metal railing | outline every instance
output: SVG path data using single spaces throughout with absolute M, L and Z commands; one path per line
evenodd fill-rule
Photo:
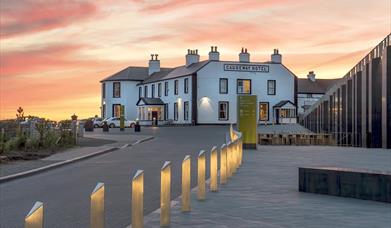
M 220 173 L 220 185 L 227 183 L 231 176 L 235 173 L 242 163 L 243 159 L 243 151 L 242 134 L 233 130 L 231 126 L 230 133 L 231 137 L 227 144 L 223 144 L 220 148 L 220 159 L 218 159 L 218 147 L 214 146 L 210 152 L 210 183 L 209 190 L 212 192 L 218 192 L 218 173 Z M 144 170 L 137 170 L 132 179 L 131 216 L 131 222 L 132 228 L 144 228 Z M 171 218 L 171 201 L 170 197 L 171 189 L 171 161 L 165 161 L 161 169 L 160 209 L 160 226 L 169 226 Z M 98 183 L 90 195 L 90 228 L 103 228 L 105 225 L 105 189 L 106 187 L 104 183 Z M 182 177 L 181 212 L 191 212 L 191 157 L 187 154 L 182 163 Z M 198 155 L 197 176 L 198 181 L 197 184 L 197 199 L 201 201 L 206 200 L 206 152 L 202 149 Z M 44 228 L 44 204 L 41 202 L 36 202 L 25 218 L 25 228 Z

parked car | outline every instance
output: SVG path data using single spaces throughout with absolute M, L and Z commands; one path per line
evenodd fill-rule
M 110 128 L 120 127 L 120 118 L 118 117 L 111 117 L 107 119 L 106 118 L 103 122 L 102 120 L 102 126 L 105 120 Z M 131 120 L 126 120 L 125 118 L 125 125 L 124 123 L 125 127 L 127 127 L 134 128 L 134 127 L 136 124 L 136 122 Z
M 98 128 L 102 126 L 101 125 L 104 123 L 102 122 L 108 118 L 94 118 L 93 120 L 93 124 L 94 128 Z

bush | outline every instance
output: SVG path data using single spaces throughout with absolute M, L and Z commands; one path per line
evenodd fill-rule
M 43 148 L 50 149 L 48 150 L 54 151 L 56 149 L 58 145 L 57 146 L 58 141 L 59 143 L 60 137 L 59 133 L 51 130 L 47 132 L 44 137 L 42 143 Z
M 29 151 L 27 152 L 33 151 L 37 151 L 39 148 L 39 139 L 36 137 L 30 137 L 26 139 L 25 147 L 25 151 Z
M 11 138 L 7 141 L 5 142 L 4 147 L 4 151 L 5 153 L 10 151 L 18 149 L 20 144 L 20 140 L 19 137 L 13 137 Z

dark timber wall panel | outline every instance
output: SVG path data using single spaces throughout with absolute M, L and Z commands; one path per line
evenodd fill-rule
M 351 138 L 352 130 L 352 81 L 350 78 L 347 82 L 347 144 L 351 144 L 352 142 Z
M 357 93 L 356 106 L 357 104 L 356 111 L 356 127 L 357 125 L 356 134 L 357 146 L 362 146 L 361 138 L 362 126 L 362 107 L 361 103 L 362 99 L 362 87 L 361 89 L 362 81 L 362 73 L 361 71 L 357 73 Z
M 382 131 L 381 129 L 382 125 L 382 120 L 381 116 L 382 112 L 381 91 L 382 86 L 381 83 L 381 62 L 380 58 L 374 58 L 372 61 L 372 98 L 372 106 L 371 110 L 372 116 L 371 123 L 372 121 L 372 128 L 371 147 L 377 148 L 381 147 Z

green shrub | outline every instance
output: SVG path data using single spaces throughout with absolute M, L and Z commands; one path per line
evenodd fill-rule
M 46 149 L 48 149 L 52 151 L 54 151 L 58 146 L 57 144 L 60 138 L 60 134 L 55 131 L 51 130 L 45 134 L 45 135 L 42 142 L 42 146 Z
M 25 147 L 25 151 L 37 151 L 39 148 L 39 139 L 36 137 L 30 137 L 26 139 Z
M 20 144 L 20 140 L 19 137 L 13 137 L 11 138 L 7 141 L 5 142 L 4 147 L 4 152 L 7 152 L 18 149 Z

